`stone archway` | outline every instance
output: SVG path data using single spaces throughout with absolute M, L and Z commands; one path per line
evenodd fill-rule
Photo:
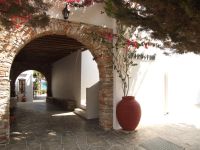
M 23 47 L 32 40 L 45 35 L 57 34 L 58 35 L 65 35 L 71 38 L 75 39 L 81 43 L 87 46 L 91 53 L 94 57 L 98 66 L 100 78 L 99 103 L 99 122 L 101 127 L 105 129 L 112 129 L 113 117 L 113 79 L 112 58 L 109 51 L 112 48 L 105 44 L 100 41 L 95 40 L 91 33 L 111 33 L 112 31 L 111 29 L 80 23 L 68 22 L 56 19 L 52 19 L 47 27 L 43 29 L 37 28 L 23 27 L 15 30 L 5 31 L 0 32 L 0 67 L 0 100 L 0 144 L 9 140 L 9 109 L 10 87 L 10 81 L 9 77 L 10 73 L 11 65 L 14 59 L 14 58 Z
M 46 85 L 48 86 L 47 89 L 47 95 L 51 97 L 52 96 L 51 85 L 51 68 L 50 64 L 36 65 L 32 65 L 28 63 L 19 63 L 13 62 L 12 67 L 11 65 L 10 76 L 10 96 L 12 97 L 16 95 L 15 90 L 15 82 L 18 76 L 23 72 L 27 70 L 35 70 L 40 72 L 44 75 L 46 79 L 48 84 Z
M 16 85 L 15 87 L 17 81 L 18 81 L 18 85 L 19 83 L 19 79 L 17 80 L 17 78 L 22 74 L 27 71 L 36 71 L 42 74 L 48 86 L 48 82 L 49 80 L 50 84 L 51 84 L 50 80 L 51 82 L 51 72 L 47 72 L 49 71 L 49 69 L 45 69 L 44 70 L 44 66 L 47 67 L 47 65 L 43 64 L 45 65 L 40 68 L 43 68 L 43 69 L 38 68 L 27 65 L 23 66 L 25 67 L 20 67 L 19 65 L 19 69 L 12 66 L 10 76 L 10 84 L 11 100 L 12 98 L 13 97 L 18 96 L 18 93 L 15 93 L 16 89 Z M 51 88 L 49 91 L 47 86 L 47 93 L 48 91 L 47 95 L 50 94 Z M 27 79 L 25 79 L 27 83 L 28 82 L 30 81 L 33 82 L 33 80 L 32 79 L 27 81 Z M 31 100 L 34 100 L 34 91 L 32 91 L 33 93 L 32 97 L 33 99 Z M 25 85 L 30 87 L 30 83 L 29 85 Z M 19 92 L 19 88 L 17 91 Z M 28 97 L 30 98 L 30 94 Z M 49 65 L 48 68 L 50 68 Z M 31 86 L 33 84 L 32 82 Z M 49 87 L 51 87 L 50 85 Z

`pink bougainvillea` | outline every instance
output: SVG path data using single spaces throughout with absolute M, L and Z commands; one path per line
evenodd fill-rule
M 106 40 L 108 40 L 110 42 L 114 41 L 113 40 L 114 34 L 108 33 L 110 34 L 105 34 L 105 36 L 104 36 Z
M 31 16 L 20 17 L 22 16 L 13 16 L 12 15 L 11 20 L 15 26 L 17 28 L 21 27 L 21 26 L 29 21 L 30 17 Z
M 44 27 L 47 25 L 48 25 L 50 19 L 46 12 L 51 6 L 51 4 L 46 2 L 43 2 L 43 0 L 0 0 L 0 20 L 2 27 L 1 25 L 2 29 L 4 27 L 7 29 L 9 29 L 13 27 L 18 28 L 21 26 L 26 24 L 26 25 L 34 27 Z

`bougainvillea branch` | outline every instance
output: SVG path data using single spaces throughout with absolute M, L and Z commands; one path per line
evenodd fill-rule
M 95 41 L 96 40 L 100 41 L 105 44 L 109 44 L 107 45 L 111 47 L 110 55 L 111 53 L 113 60 L 113 66 L 122 82 L 122 87 L 124 96 L 127 96 L 129 91 L 129 86 L 130 82 L 129 81 L 131 77 L 131 71 L 132 67 L 136 66 L 138 64 L 134 62 L 138 59 L 147 61 L 151 60 L 155 60 L 155 53 L 153 54 L 146 54 L 138 52 L 142 49 L 146 49 L 146 50 L 150 47 L 158 47 L 161 45 L 151 42 L 145 37 L 141 37 L 133 32 L 134 31 L 128 31 L 126 27 L 122 25 L 118 24 L 118 29 L 117 34 L 107 33 L 103 33 L 99 34 L 93 33 L 93 37 Z
M 117 33 L 119 33 L 113 38 L 114 44 L 114 46 L 112 50 L 113 61 L 113 65 L 114 69 L 118 73 L 119 77 L 121 80 L 123 92 L 123 95 L 126 96 L 129 94 L 130 80 L 132 73 L 131 69 L 138 64 L 136 62 L 137 59 L 144 60 L 154 60 L 155 58 L 155 54 L 151 55 L 140 53 L 138 55 L 138 51 L 139 51 L 142 49 L 148 49 L 152 43 L 148 42 L 144 42 L 142 37 L 131 34 L 132 32 L 127 32 L 126 33 L 127 29 L 126 27 L 122 25 L 118 25 L 118 29 Z M 133 39 L 133 36 L 136 36 L 136 39 Z M 128 33 L 130 34 L 129 35 L 125 35 Z
M 29 25 L 35 27 L 43 27 L 47 25 L 49 21 L 49 17 L 45 12 L 50 8 L 50 4 L 44 3 L 43 0 L 0 0 L 0 24 L 8 29 L 14 26 L 15 27 L 17 28 L 24 24 Z

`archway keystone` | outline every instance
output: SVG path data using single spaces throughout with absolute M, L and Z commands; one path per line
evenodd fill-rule
M 113 79 L 112 58 L 109 52 L 111 50 L 111 46 L 106 45 L 100 41 L 95 40 L 91 33 L 112 33 L 112 30 L 110 29 L 97 26 L 80 23 L 68 22 L 61 20 L 55 19 L 51 19 L 51 20 L 48 26 L 42 29 L 38 28 L 32 28 L 25 26 L 15 30 L 5 31 L 0 31 L 0 93 L 0 143 L 6 143 L 9 139 L 9 110 L 10 88 L 10 78 L 9 80 L 11 66 L 14 58 L 23 47 L 31 41 L 42 36 L 55 34 L 58 35 L 65 35 L 78 41 L 86 46 L 94 57 L 97 63 L 99 71 L 100 79 L 99 104 L 99 122 L 101 127 L 105 129 L 112 129 L 113 115 Z

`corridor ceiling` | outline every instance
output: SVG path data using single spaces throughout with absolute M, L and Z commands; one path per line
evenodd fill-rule
M 23 63 L 23 62 L 30 63 L 46 63 L 51 64 L 60 59 L 78 50 L 82 50 L 82 51 L 86 49 L 86 47 L 82 44 L 76 40 L 67 37 L 63 35 L 47 35 L 49 36 L 45 36 L 36 39 L 27 44 L 23 49 L 21 49 L 17 56 L 16 56 L 14 61 L 16 62 Z

